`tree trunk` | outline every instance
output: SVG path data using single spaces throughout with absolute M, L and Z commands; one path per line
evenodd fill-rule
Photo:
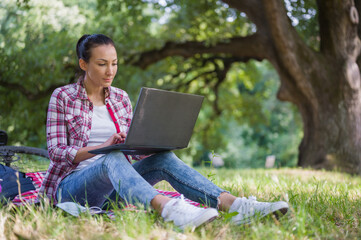
M 351 173 L 361 174 L 361 98 L 360 71 L 356 61 L 360 51 L 360 40 L 357 34 L 357 23 L 351 18 L 355 16 L 352 1 L 324 0 L 318 0 L 320 31 L 320 52 L 316 52 L 305 45 L 289 22 L 285 19 L 286 11 L 280 0 L 263 1 L 269 25 L 267 30 L 275 50 L 274 57 L 269 58 L 278 71 L 281 79 L 281 87 L 278 95 L 279 99 L 292 102 L 298 106 L 304 123 L 304 136 L 299 148 L 299 166 L 330 169 L 337 169 Z
M 320 108 L 325 110 L 319 110 L 314 118 L 306 113 L 302 112 L 304 127 L 304 137 L 299 148 L 299 159 L 298 166 L 307 167 L 331 169 L 337 169 L 351 173 L 361 174 L 361 146 L 360 142 L 361 130 L 360 128 L 361 124 L 361 102 L 360 99 L 358 101 L 350 102 L 341 101 L 337 104 L 326 104 Z
M 303 128 L 304 136 L 299 147 L 299 160 L 298 165 L 302 167 L 310 167 L 318 169 L 337 169 L 351 173 L 361 174 L 361 104 L 360 73 L 357 64 L 351 59 L 345 60 L 340 65 L 340 62 L 332 59 L 324 60 L 315 57 L 310 60 L 312 64 L 300 65 L 304 69 L 309 69 L 303 74 L 304 81 L 312 80 L 309 88 L 304 87 L 291 77 L 288 69 L 280 63 L 274 63 L 279 73 L 281 80 L 281 86 L 278 95 L 279 100 L 289 101 L 297 105 L 303 120 Z M 304 94 L 305 91 L 314 93 L 312 94 Z

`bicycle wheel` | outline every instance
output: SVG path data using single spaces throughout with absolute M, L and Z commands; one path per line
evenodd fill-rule
M 21 157 L 14 155 L 18 153 L 21 154 L 26 154 L 40 156 L 49 159 L 49 156 L 47 150 L 33 147 L 19 146 L 0 146 L 0 162 L 5 162 L 6 166 L 10 166 L 10 164 L 21 159 L 19 158 Z

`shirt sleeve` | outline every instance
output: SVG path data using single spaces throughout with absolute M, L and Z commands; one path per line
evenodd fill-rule
M 77 146 L 68 146 L 68 134 L 66 124 L 64 106 L 64 100 L 61 91 L 57 89 L 54 92 L 51 97 L 48 108 L 47 121 L 47 143 L 48 147 L 49 157 L 53 162 L 62 165 L 66 165 L 71 168 L 74 165 L 73 162 L 77 152 L 81 148 Z

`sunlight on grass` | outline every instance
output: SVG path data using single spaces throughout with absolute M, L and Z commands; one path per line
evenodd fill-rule
M 157 213 L 146 211 L 124 211 L 120 209 L 114 209 L 115 220 L 111 220 L 105 215 L 92 216 L 88 213 L 84 213 L 78 218 L 69 215 L 59 209 L 52 208 L 46 204 L 38 206 L 26 206 L 20 207 L 6 206 L 0 207 L 0 239 L 6 238 L 11 239 L 330 239 L 359 239 L 361 235 L 361 204 L 359 200 L 361 195 L 361 177 L 334 172 L 294 169 L 271 169 L 239 170 L 213 169 L 213 181 L 238 196 L 256 196 L 259 201 L 271 201 L 284 200 L 289 202 L 290 210 L 288 214 L 280 219 L 269 217 L 254 222 L 247 226 L 235 226 L 230 223 L 226 213 L 222 213 L 218 219 L 193 231 L 189 228 L 182 232 L 171 223 L 165 223 Z M 163 181 L 155 187 L 166 190 L 174 190 L 169 184 Z M 206 176 L 210 169 L 197 169 Z

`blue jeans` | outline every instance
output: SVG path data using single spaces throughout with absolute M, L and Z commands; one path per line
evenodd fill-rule
M 226 191 L 220 188 L 196 171 L 187 165 L 182 161 L 172 152 L 166 152 L 155 154 L 131 165 L 121 151 L 114 151 L 107 154 L 81 170 L 72 173 L 62 180 L 57 191 L 57 199 L 61 202 L 75 201 L 82 205 L 97 206 L 102 207 L 109 200 L 119 200 L 134 204 L 139 203 L 147 206 L 154 197 L 160 193 L 152 186 L 162 180 L 165 180 L 170 183 L 172 187 L 189 199 L 216 208 L 218 203 L 218 198 L 221 193 Z

